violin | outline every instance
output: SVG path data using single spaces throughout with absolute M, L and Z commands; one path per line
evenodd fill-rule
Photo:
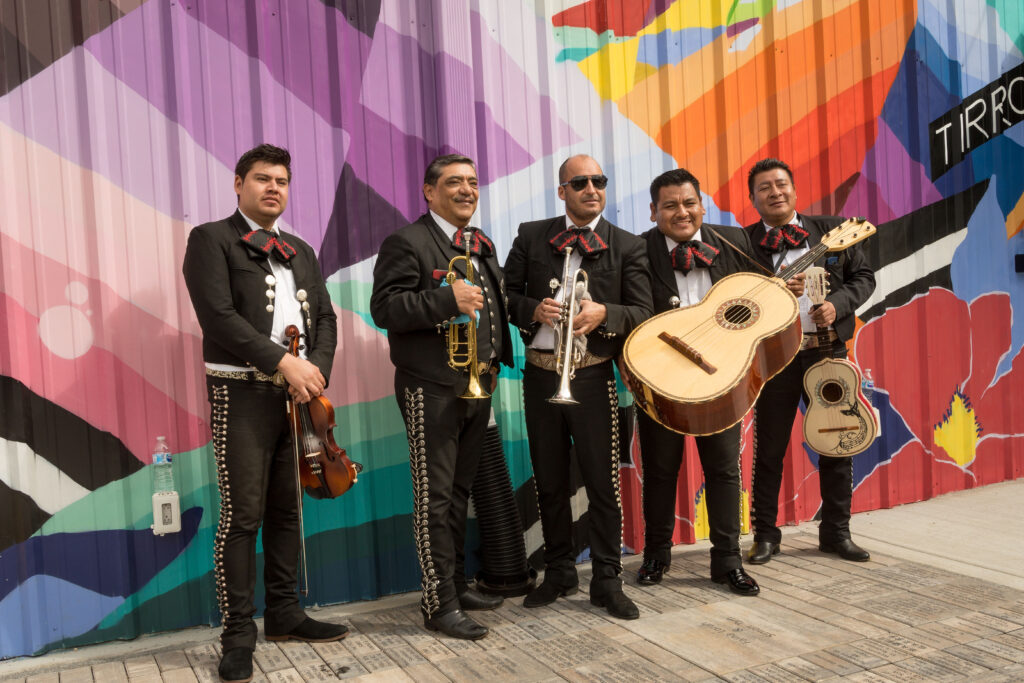
M 298 483 L 311 498 L 318 499 L 335 498 L 345 493 L 356 483 L 358 474 L 362 469 L 362 465 L 351 460 L 344 449 L 338 446 L 334 440 L 333 431 L 336 426 L 333 404 L 323 395 L 312 398 L 308 403 L 299 403 L 292 398 L 287 402 L 298 473 Z M 300 333 L 296 325 L 289 325 L 284 332 L 289 339 L 289 353 L 298 357 Z

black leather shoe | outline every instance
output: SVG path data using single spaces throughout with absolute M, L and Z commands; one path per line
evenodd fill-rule
M 639 618 L 639 611 L 635 604 L 620 589 L 604 595 L 591 595 L 590 600 L 591 604 L 600 607 L 605 607 L 608 613 L 612 616 L 621 619 L 630 620 Z
M 445 614 L 429 617 L 424 614 L 424 627 L 431 631 L 439 631 L 448 636 L 455 638 L 469 640 L 478 640 L 489 634 L 489 629 L 470 618 L 461 610 L 454 610 Z
M 253 665 L 252 660 L 253 650 L 245 647 L 237 647 L 225 650 L 221 659 L 218 669 L 218 673 L 221 680 L 228 683 L 246 683 L 252 680 L 253 674 Z
M 736 568 L 728 572 L 724 575 L 713 579 L 714 583 L 727 583 L 732 592 L 742 596 L 755 596 L 759 594 L 760 590 L 759 586 L 755 579 L 748 575 L 743 568 Z
M 477 590 L 470 588 L 458 594 L 458 599 L 462 610 L 492 610 L 502 605 L 504 598 L 501 596 L 496 596 L 484 594 Z
M 348 628 L 343 625 L 317 621 L 307 616 L 304 621 L 287 633 L 281 634 L 264 633 L 267 641 L 278 641 L 295 640 L 309 642 L 331 642 L 339 640 L 348 635 Z
M 755 541 L 748 552 L 747 558 L 747 562 L 751 564 L 765 564 L 769 562 L 772 555 L 777 555 L 780 551 L 780 544 L 771 542 L 761 541 Z
M 561 587 L 556 585 L 550 581 L 545 580 L 525 597 L 522 605 L 527 608 L 533 608 L 547 605 L 553 603 L 558 597 L 574 595 L 578 592 L 578 583 L 568 587 Z
M 837 554 L 843 559 L 850 561 L 861 562 L 866 562 L 870 560 L 870 553 L 861 548 L 850 539 L 844 539 L 834 543 L 819 543 L 819 550 L 826 553 Z
M 646 558 L 638 572 L 637 580 L 640 585 L 654 585 L 660 583 L 663 577 L 663 574 L 668 572 L 669 565 L 657 559 Z

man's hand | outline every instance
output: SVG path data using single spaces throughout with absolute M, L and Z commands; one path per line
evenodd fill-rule
M 574 332 L 574 336 L 578 336 L 587 334 L 595 329 L 605 321 L 607 317 L 607 310 L 605 305 L 597 303 L 589 299 L 585 299 L 580 302 L 579 310 L 574 319 L 573 324 Z
M 802 272 L 793 276 L 788 280 L 786 282 L 786 286 L 794 296 L 798 298 L 804 294 L 806 273 Z M 781 267 L 784 271 L 785 266 Z
M 497 386 L 499 370 L 496 365 L 490 372 L 491 378 L 489 393 L 493 394 L 495 391 Z
M 293 355 L 287 352 L 278 364 L 277 368 L 285 378 L 288 383 L 288 391 L 290 396 L 299 403 L 306 403 L 323 392 L 326 382 L 318 367 L 309 361 Z
M 820 327 L 826 327 L 832 324 L 836 319 L 836 311 L 834 305 L 827 301 L 809 311 L 811 319 Z
M 536 308 L 531 319 L 535 321 L 553 327 L 558 324 L 561 314 L 561 310 L 558 302 L 551 298 L 544 298 Z
M 483 308 L 484 303 L 482 289 L 477 286 L 468 284 L 465 280 L 457 279 L 451 285 L 460 312 L 472 318 L 475 318 L 475 312 Z

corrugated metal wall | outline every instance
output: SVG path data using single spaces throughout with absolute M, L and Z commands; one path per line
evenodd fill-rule
M 179 272 L 189 228 L 233 211 L 232 170 L 238 154 L 262 140 L 289 147 L 296 161 L 286 224 L 317 248 L 339 316 L 341 346 L 328 395 L 337 407 L 338 441 L 367 468 L 357 490 L 334 502 L 306 504 L 306 529 L 311 559 L 311 595 L 320 603 L 363 599 L 418 587 L 404 429 L 394 402 L 386 339 L 367 316 L 372 262 L 382 238 L 423 211 L 420 182 L 426 162 L 438 152 L 459 151 L 477 159 L 483 184 L 479 221 L 504 255 L 520 222 L 558 213 L 555 172 L 564 157 L 582 151 L 597 157 L 612 180 L 606 217 L 636 234 L 650 226 L 648 182 L 661 171 L 684 165 L 701 179 L 709 221 L 745 225 L 755 217 L 747 199 L 746 172 L 759 157 L 779 156 L 793 165 L 801 212 L 868 216 L 880 229 L 868 245 L 879 287 L 861 311 L 854 356 L 874 372 L 884 437 L 855 460 L 855 510 L 891 506 L 1023 474 L 1019 356 L 1024 332 L 1012 310 L 1024 291 L 1012 257 L 1023 252 L 1024 176 L 1020 169 L 1024 107 L 1024 13 L 1018 0 L 799 0 L 748 2 L 617 0 L 553 3 L 468 1 L 244 0 L 0 0 L 0 303 L 0 658 L 215 621 L 211 549 L 217 509 L 197 325 Z M 495 405 L 532 552 L 538 540 L 518 374 L 503 375 Z M 151 534 L 149 452 L 156 434 L 169 436 L 183 512 L 183 533 L 158 539 Z M 789 522 L 813 518 L 818 506 L 815 457 L 798 445 L 790 454 L 780 512 Z M 680 481 L 681 540 L 704 534 L 700 474 L 692 466 Z M 629 549 L 642 547 L 638 470 L 629 463 L 623 469 Z M 938 136 L 946 135 L 957 158 L 936 162 Z M 745 440 L 744 479 L 749 491 L 749 431 Z

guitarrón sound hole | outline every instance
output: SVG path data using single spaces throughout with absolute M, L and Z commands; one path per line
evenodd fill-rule
M 741 325 L 747 322 L 751 317 L 751 310 L 744 305 L 730 305 L 725 311 L 724 316 L 726 321 L 732 324 Z
M 842 385 L 836 382 L 825 382 L 821 388 L 821 395 L 824 400 L 829 403 L 837 403 L 843 398 L 844 392 Z

